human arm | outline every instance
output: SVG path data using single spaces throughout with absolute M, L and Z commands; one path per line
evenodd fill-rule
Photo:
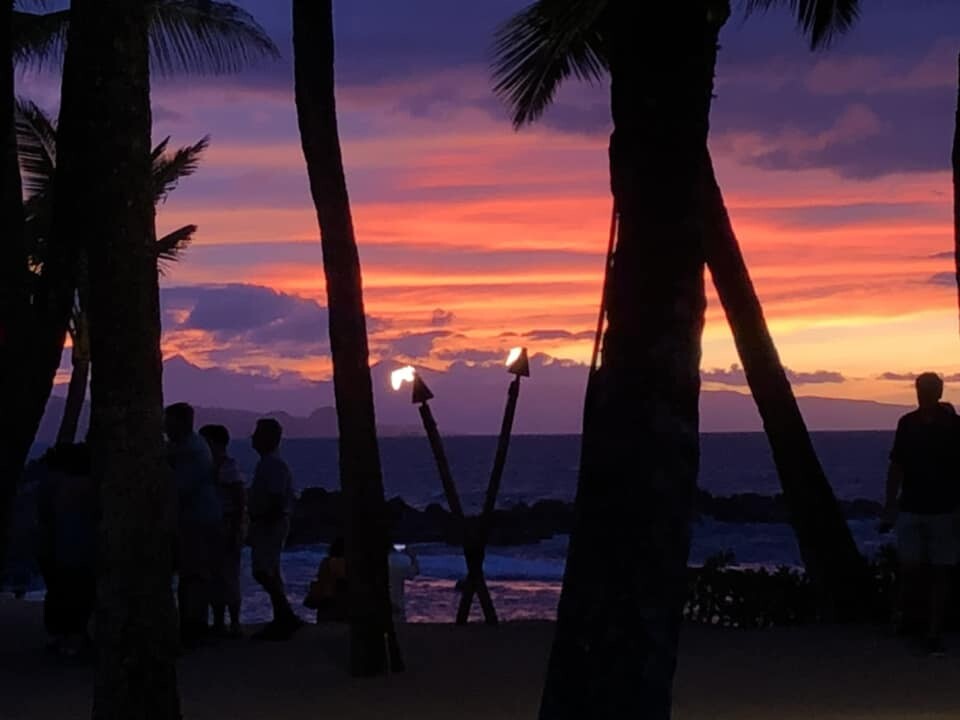
M 893 446 L 890 453 L 890 461 L 886 478 L 884 504 L 880 522 L 878 528 L 881 533 L 889 532 L 895 524 L 898 510 L 898 500 L 903 485 L 904 473 L 905 448 L 909 446 L 905 418 L 901 418 L 897 426 Z
M 903 480 L 904 473 L 901 465 L 895 461 L 891 461 L 888 469 L 885 492 L 885 502 L 880 524 L 878 529 L 883 533 L 889 532 L 893 527 L 896 521 L 898 509 L 898 499 Z

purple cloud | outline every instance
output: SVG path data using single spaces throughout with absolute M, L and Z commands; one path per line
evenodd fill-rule
M 878 380 L 905 383 L 913 383 L 916 379 L 919 373 L 909 373 L 885 372 L 878 376 Z M 960 373 L 941 375 L 942 380 L 949 383 L 960 382 Z
M 386 341 L 385 352 L 388 354 L 413 359 L 425 358 L 431 354 L 435 340 L 453 335 L 448 331 L 430 331 L 418 333 L 408 333 Z
M 266 350 L 280 357 L 301 358 L 329 353 L 327 309 L 314 300 L 256 285 L 231 284 L 219 286 L 204 285 L 167 288 L 160 292 L 166 331 L 197 330 L 208 332 L 216 342 L 229 345 L 223 348 L 214 348 L 207 353 L 210 358 L 223 362 L 237 361 L 252 350 Z M 368 330 L 373 334 L 389 326 L 385 320 L 369 317 Z
M 845 383 L 847 379 L 839 372 L 823 370 L 818 370 L 814 372 L 797 372 L 785 367 L 787 378 L 794 385 Z M 726 369 L 714 369 L 702 372 L 702 381 L 731 386 L 744 387 L 748 385 L 745 372 L 741 366 L 735 364 Z
M 434 353 L 434 357 L 439 360 L 446 362 L 457 362 L 475 364 L 498 364 L 504 361 L 505 353 L 501 351 L 494 351 L 466 349 L 468 350 L 444 350 Z
M 934 275 L 929 278 L 928 283 L 931 284 L 940 286 L 953 288 L 957 287 L 957 277 L 955 272 L 942 272 Z
M 455 321 L 455 316 L 453 312 L 448 312 L 441 309 L 435 309 L 432 314 L 430 324 L 434 327 L 445 327 L 450 325 Z
M 583 331 L 575 333 L 569 331 L 557 329 L 536 329 L 523 334 L 523 337 L 535 341 L 572 340 L 580 340 L 593 339 L 595 335 L 593 331 Z

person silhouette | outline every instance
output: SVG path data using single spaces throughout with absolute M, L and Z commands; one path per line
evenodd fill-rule
M 204 425 L 198 432 L 208 443 L 213 458 L 216 480 L 215 484 L 222 510 L 222 519 L 219 538 L 214 555 L 214 569 L 211 591 L 211 606 L 213 610 L 213 631 L 215 635 L 226 635 L 225 615 L 228 609 L 230 617 L 229 637 L 241 637 L 240 618 L 241 602 L 240 579 L 241 555 L 246 532 L 246 490 L 235 460 L 228 453 L 230 438 L 229 430 L 224 425 Z
M 215 477 L 212 457 L 208 445 L 194 430 L 194 410 L 188 403 L 177 403 L 166 408 L 164 419 L 168 458 L 175 479 L 178 499 L 178 534 L 177 557 L 178 581 L 178 606 L 180 617 L 181 642 L 185 648 L 192 649 L 199 645 L 207 634 L 211 581 L 214 568 L 214 553 L 218 540 L 222 514 L 214 483 Z
M 332 621 L 337 622 L 348 620 L 347 585 L 347 571 L 345 557 L 345 542 L 343 537 L 337 537 L 331 543 L 328 554 L 320 563 L 315 580 L 311 583 L 307 597 L 304 603 L 307 608 L 316 610 L 317 623 Z
M 415 578 L 420 572 L 420 568 L 418 558 L 410 548 L 405 545 L 391 544 L 388 550 L 388 564 L 389 592 L 394 623 L 406 623 L 406 582 Z
M 74 658 L 92 647 L 88 627 L 94 610 L 96 594 L 96 543 L 99 509 L 98 491 L 90 470 L 90 453 L 86 444 L 58 444 L 42 458 L 47 471 L 38 491 L 38 507 L 40 562 L 46 586 L 44 605 L 44 623 L 51 638 L 50 649 L 58 651 L 63 657 Z
M 289 530 L 294 498 L 292 476 L 288 466 L 278 452 L 282 437 L 282 427 L 275 418 L 263 418 L 258 421 L 251 439 L 253 447 L 260 457 L 249 492 L 250 538 L 254 579 L 263 587 L 270 597 L 273 613 L 272 621 L 253 636 L 254 640 L 280 641 L 289 639 L 303 624 L 292 609 L 286 595 L 281 567 L 281 555 Z
M 880 530 L 885 532 L 895 527 L 901 568 L 901 612 L 912 605 L 906 600 L 926 588 L 926 643 L 929 654 L 941 655 L 945 650 L 942 637 L 952 571 L 960 554 L 956 523 L 960 499 L 960 418 L 942 403 L 943 381 L 936 373 L 923 373 L 916 380 L 918 409 L 900 418 L 891 454 L 886 489 L 886 500 Z

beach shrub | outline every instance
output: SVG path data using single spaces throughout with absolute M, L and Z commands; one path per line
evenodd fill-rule
M 773 569 L 738 567 L 733 552 L 724 552 L 708 558 L 701 567 L 690 567 L 688 600 L 684 609 L 684 618 L 690 622 L 728 628 L 765 628 L 802 625 L 820 620 L 813 586 L 803 571 L 786 567 Z M 870 575 L 873 585 L 877 621 L 888 621 L 894 607 L 897 577 L 897 558 L 894 546 L 883 546 L 870 561 Z
M 734 553 L 726 552 L 708 558 L 702 566 L 690 569 L 688 600 L 684 610 L 684 618 L 691 622 L 729 628 L 764 628 L 808 623 L 816 620 L 816 607 L 810 583 L 802 572 L 784 567 L 773 569 L 736 567 Z

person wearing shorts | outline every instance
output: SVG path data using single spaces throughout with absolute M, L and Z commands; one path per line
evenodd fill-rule
M 942 654 L 944 650 L 942 636 L 952 572 L 960 557 L 960 540 L 957 533 L 957 519 L 960 506 L 960 418 L 942 403 L 943 380 L 935 373 L 924 373 L 917 378 L 916 386 L 919 408 L 900 419 L 890 457 L 885 508 L 881 530 L 895 528 L 901 568 L 901 598 L 923 594 L 921 607 L 926 607 L 926 641 L 930 654 Z M 902 602 L 902 611 L 911 604 Z
M 287 598 L 281 568 L 281 556 L 290 526 L 290 519 L 294 498 L 291 471 L 278 452 L 283 431 L 278 421 L 272 418 L 259 419 L 251 439 L 253 447 L 260 456 L 250 489 L 248 502 L 250 519 L 249 537 L 252 550 L 252 568 L 254 578 L 270 596 L 273 612 L 273 621 L 253 637 L 257 640 L 287 640 L 303 623 L 294 612 Z

